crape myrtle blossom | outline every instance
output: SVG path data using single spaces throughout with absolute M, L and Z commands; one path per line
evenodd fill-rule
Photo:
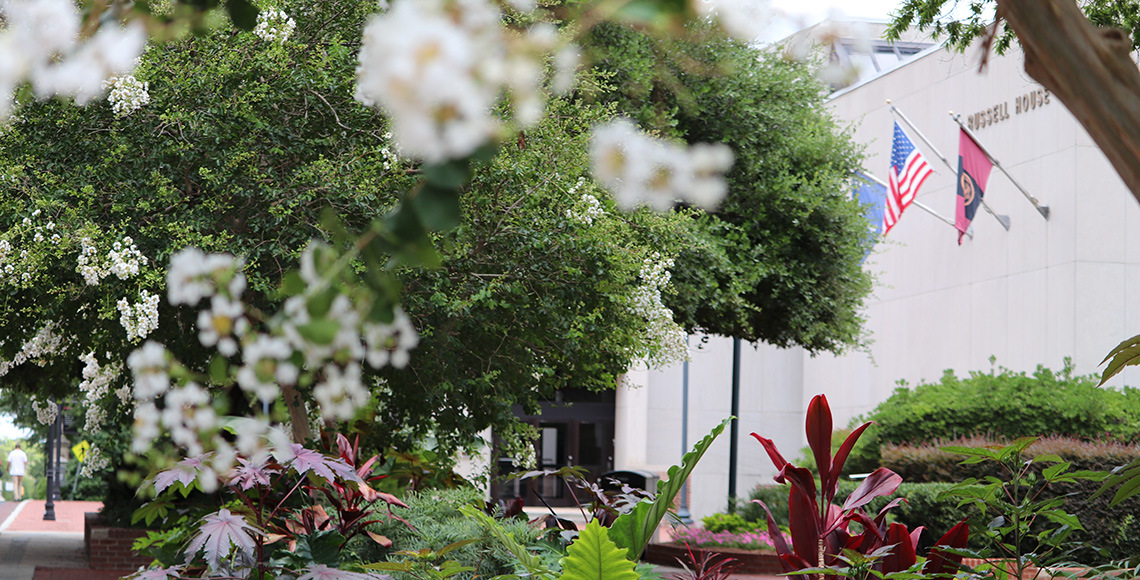
M 81 18 L 77 6 L 70 0 L 8 0 L 0 4 L 0 13 L 7 25 L 0 33 L 0 120 L 9 116 L 15 88 L 28 81 L 36 95 L 41 98 L 57 95 L 72 96 L 78 104 L 84 104 L 100 96 L 105 89 L 104 83 L 109 77 L 130 73 L 146 42 L 146 33 L 141 24 L 130 24 L 124 27 L 112 22 L 103 24 L 90 38 L 80 41 Z
M 503 91 L 510 92 L 516 121 L 526 126 L 540 119 L 544 105 L 541 90 L 544 56 L 558 44 L 557 31 L 545 24 L 521 33 L 508 32 L 502 25 L 499 9 L 486 0 L 399 0 L 386 11 L 373 17 L 364 30 L 357 71 L 356 99 L 365 105 L 381 107 L 391 119 L 393 138 L 403 156 L 432 163 L 467 157 L 499 135 L 500 119 L 492 110 Z M 564 67 L 576 66 L 574 59 L 565 56 L 558 62 Z
M 122 76 L 112 76 L 104 82 L 104 87 L 110 89 L 107 99 L 112 106 L 113 111 L 117 117 L 124 117 L 150 102 L 149 89 L 149 83 L 137 80 L 133 75 L 124 75 Z
M 117 304 L 120 315 L 120 323 L 126 331 L 128 340 L 136 342 L 145 338 L 153 331 L 157 329 L 159 324 L 158 317 L 158 306 L 160 297 L 144 290 L 139 293 L 139 302 L 132 304 L 125 298 L 120 299 Z
M 644 318 L 647 322 L 646 331 L 651 347 L 648 354 L 649 362 L 655 366 L 664 366 L 688 359 L 687 334 L 683 328 L 674 321 L 672 311 L 662 303 L 661 292 L 668 284 L 671 278 L 671 274 L 668 269 L 674 264 L 672 259 L 663 259 L 660 254 L 655 253 L 645 259 L 640 274 L 641 284 L 633 292 L 629 306 L 632 312 Z
M 282 10 L 274 8 L 268 8 L 258 12 L 257 21 L 253 33 L 266 42 L 275 42 L 283 44 L 291 35 L 296 27 L 296 22 Z
M 248 311 L 239 297 L 245 288 L 243 261 L 230 255 L 207 254 L 192 247 L 173 254 L 167 276 L 167 292 L 170 303 L 199 306 L 198 337 L 203 346 L 216 348 L 228 367 L 222 376 L 232 377 L 243 391 L 266 404 L 279 400 L 283 386 L 297 385 L 303 379 L 313 386 L 313 395 L 325 420 L 350 419 L 372 398 L 361 367 L 366 362 L 374 368 L 406 366 L 419 338 L 406 312 L 394 305 L 391 323 L 372 320 L 372 301 L 341 293 L 334 276 L 337 257 L 329 247 L 313 242 L 301 253 L 299 277 L 307 290 L 286 300 L 277 315 L 266 318 L 258 311 Z M 144 453 L 164 431 L 177 446 L 196 456 L 209 451 L 216 472 L 226 471 L 238 452 L 252 458 L 265 451 L 265 441 L 273 438 L 277 430 L 270 426 L 263 409 L 253 417 L 218 417 L 212 406 L 205 377 L 197 377 L 172 357 L 162 345 L 149 340 L 127 358 L 134 382 L 133 399 L 135 410 L 132 450 Z M 221 427 L 237 436 L 231 445 L 219 436 Z M 211 377 L 220 376 L 212 369 Z
M 678 202 L 687 202 L 709 209 L 714 208 L 727 193 L 727 186 L 722 175 L 732 166 L 733 154 L 724 144 L 698 144 L 688 147 L 654 138 L 640 131 L 631 120 L 622 118 L 594 128 L 590 151 L 595 178 L 614 195 L 615 200 L 623 209 L 630 210 L 644 204 L 658 211 L 665 211 Z

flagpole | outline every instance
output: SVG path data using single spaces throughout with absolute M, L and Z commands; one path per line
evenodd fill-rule
M 960 121 L 960 114 L 956 114 L 952 111 L 949 111 L 949 115 L 974 142 L 987 157 L 1019 190 L 1032 204 L 1047 222 L 1050 216 L 1050 209 L 1048 205 L 1041 205 L 1038 200 L 1027 191 L 1001 164 L 980 141 L 973 132 L 964 124 Z
M 909 118 L 893 105 L 890 99 L 887 99 L 887 103 L 890 107 L 891 111 L 895 114 L 910 127 L 929 148 L 945 163 L 952 173 L 957 174 L 957 169 L 931 142 L 909 119 Z M 999 222 L 1007 232 L 1010 228 L 1010 219 L 1008 215 L 998 214 L 993 210 L 983 198 L 981 204 L 985 210 Z
M 951 220 L 940 214 L 932 208 L 914 198 L 910 203 L 927 212 L 941 221 L 954 228 L 957 229 L 955 223 Z M 861 170 L 860 174 L 877 183 L 885 187 L 889 187 L 887 183 L 867 172 Z M 966 234 L 970 239 L 974 239 L 972 231 L 967 231 Z

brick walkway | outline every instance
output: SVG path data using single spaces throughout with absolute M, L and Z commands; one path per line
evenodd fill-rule
M 83 540 L 84 513 L 101 509 L 101 502 L 78 502 L 66 501 L 54 502 L 55 521 L 44 521 L 45 504 L 44 500 L 26 500 L 21 502 L 8 501 L 0 503 L 0 580 L 113 580 L 134 571 L 97 571 L 89 568 Z

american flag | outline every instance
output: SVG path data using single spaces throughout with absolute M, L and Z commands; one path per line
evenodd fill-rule
M 888 181 L 889 187 L 883 219 L 883 235 L 887 234 L 898 221 L 906 208 L 916 197 L 919 189 L 925 180 L 932 172 L 925 159 L 899 125 L 895 121 L 891 163 Z

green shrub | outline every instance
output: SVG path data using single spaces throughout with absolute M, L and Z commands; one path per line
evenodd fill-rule
M 879 466 L 881 446 L 889 444 L 913 444 L 978 435 L 1012 439 L 1025 436 L 1063 435 L 1088 440 L 1100 439 L 1133 442 L 1140 439 L 1140 391 L 1130 388 L 1118 390 L 1096 388 L 1097 380 L 1091 377 L 1073 377 L 1071 360 L 1066 359 L 1064 366 L 1058 373 L 1040 366 L 1031 374 L 1003 369 L 986 373 L 974 372 L 964 379 L 947 370 L 939 382 L 898 389 L 865 418 L 857 418 L 877 422 L 859 441 L 847 462 L 849 473 L 869 472 Z
M 754 531 L 758 528 L 757 524 L 761 522 L 747 520 L 741 514 L 730 514 L 718 513 L 702 518 L 702 524 L 705 530 L 712 533 L 727 532 L 735 534 Z
M 475 568 L 475 572 L 462 574 L 458 578 L 484 577 L 488 578 L 506 574 L 516 574 L 515 559 L 504 547 L 486 533 L 476 520 L 468 518 L 458 511 L 459 506 L 482 503 L 482 492 L 472 487 L 409 493 L 405 500 L 409 509 L 397 509 L 397 515 L 406 520 L 407 525 L 396 520 L 372 526 L 372 530 L 393 540 L 393 547 L 386 551 L 371 541 L 363 540 L 353 547 L 365 562 L 401 558 L 392 554 L 398 551 L 438 550 L 453 543 L 472 539 L 476 541 L 449 552 L 444 558 Z M 536 548 L 540 530 L 528 525 L 524 518 L 503 521 L 505 529 L 522 545 Z M 548 556 L 548 565 L 556 568 L 559 554 L 539 550 L 540 556 Z M 390 572 L 398 580 L 412 580 L 412 576 L 398 572 Z

